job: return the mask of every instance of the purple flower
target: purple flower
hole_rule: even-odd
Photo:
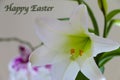
[[[25,46],[21,45],[20,44],[19,49],[20,55],[19,56],[14,58],[10,63],[9,66],[10,76],[10,80],[51,80],[50,77],[49,73],[50,74],[51,65],[49,64],[48,64],[44,66],[37,66],[31,67],[31,65],[29,61],[29,57],[31,52],[31,50]]]

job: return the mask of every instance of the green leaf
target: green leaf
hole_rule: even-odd
[[[101,67],[100,68],[101,72],[104,73],[105,67],[103,66]]]
[[[102,67],[109,61],[114,57],[116,56],[120,56],[120,48],[117,49],[109,52],[105,52],[100,54],[95,57],[96,62],[100,68],[101,67]]]
[[[108,8],[107,0],[98,0],[98,3],[99,7],[103,13],[105,15],[106,15]]]
[[[120,19],[115,19],[111,20],[107,28],[107,35],[108,35],[113,25],[120,26]]]
[[[102,53],[93,58],[95,59],[96,63],[101,71],[103,74],[105,69],[104,66],[100,66],[99,64],[100,60],[100,58],[102,55]]]
[[[80,70],[75,80],[89,80]]]
[[[99,36],[99,29],[97,21],[91,9],[88,4],[84,1],[82,2],[87,6],[88,12],[92,22],[94,28],[95,34]]]
[[[120,26],[120,19],[114,19],[113,24],[117,26]]]
[[[93,29],[89,28],[88,27],[88,31],[91,33],[95,33],[95,31]]]
[[[58,18],[58,20],[65,21],[65,20],[69,20],[69,18]]]
[[[116,15],[120,13],[120,9],[118,9],[111,11],[106,17],[106,21],[108,22],[109,21]]]

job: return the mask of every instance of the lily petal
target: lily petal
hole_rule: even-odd
[[[54,58],[56,55],[56,53],[51,52],[51,50],[45,46],[44,45],[40,47],[33,52],[30,56],[30,61],[33,66],[39,66],[37,65],[41,66],[42,64],[42,66],[48,64],[52,64],[52,62]]]
[[[42,46],[33,52],[30,57],[30,61],[33,66],[39,66],[37,65],[42,66],[43,66],[47,64],[54,64],[67,59],[69,60],[70,56],[70,54],[62,53],[58,53],[54,51],[53,51],[45,46],[44,45]]]
[[[63,60],[56,63],[52,65],[51,72],[52,80],[63,80],[63,77],[65,72],[67,68],[70,63],[70,60],[66,59],[67,60]]]
[[[88,22],[91,22],[87,20],[90,20],[87,18],[89,18],[86,6],[82,4],[83,5],[81,5],[73,11],[73,13],[71,17],[70,18],[70,22],[73,28],[74,28],[78,31],[76,32],[80,31],[79,32],[82,30],[86,29],[87,31],[88,27]]]
[[[70,25],[68,21],[60,21],[55,18],[55,19],[52,17],[53,18],[49,17],[41,17],[36,19],[36,23],[38,28],[47,30],[51,30],[57,33],[65,34],[68,33],[72,33],[69,31],[73,31],[71,28],[73,27],[70,27]]]
[[[66,71],[65,70],[64,79],[62,80],[75,80],[75,79],[77,75],[80,70],[80,68],[78,64],[77,63],[72,61],[69,65]]]
[[[102,52],[106,52],[114,50],[118,48],[119,48],[120,45],[116,42],[113,41],[106,38],[99,37],[94,35],[91,35],[92,39],[93,39],[94,45],[92,46],[94,46],[93,50],[94,48],[93,52],[93,56],[95,56],[100,53]]]
[[[81,72],[87,77],[91,80],[106,80],[100,71],[95,62],[93,58],[91,58],[93,57],[89,58],[86,60],[81,68]]]
[[[80,67],[84,64],[84,63],[91,55],[90,54],[86,55],[86,53],[82,56],[81,56],[76,60]]]
[[[38,36],[43,43],[48,47],[55,50],[56,48],[56,46],[60,48],[62,47],[59,45],[61,45],[65,42],[67,38],[66,37],[67,34],[72,34],[73,30],[66,21],[65,23],[55,19],[44,17],[40,17],[42,18],[37,19],[36,23],[37,23],[36,31],[38,35]],[[57,49],[56,51],[58,51]]]

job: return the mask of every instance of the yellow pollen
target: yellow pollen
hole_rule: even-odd
[[[80,56],[84,55],[83,54],[83,50],[80,50],[79,53]]]
[[[72,55],[75,53],[75,49],[71,49],[70,52]]]

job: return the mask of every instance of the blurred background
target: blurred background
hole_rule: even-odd
[[[0,0],[0,38],[12,37],[16,37],[26,41],[30,42],[34,47],[40,44],[40,41],[35,33],[34,27],[35,23],[35,19],[38,17],[43,16],[48,16],[57,18],[68,17],[69,17],[74,9],[75,8],[78,6],[76,2],[71,1],[67,0],[8,0]],[[0,42],[0,80],[8,80],[9,76],[8,65],[11,59],[12,60],[16,55],[17,57],[19,53],[18,50],[18,46],[21,44],[17,42]],[[15,3],[15,5],[22,5],[29,6],[37,4],[37,5],[42,6],[46,6],[44,5],[50,6],[54,6],[54,9],[50,12],[29,12],[28,14],[24,15],[22,14],[18,15],[14,15],[13,12],[5,12],[5,8],[4,10],[5,5],[12,4],[10,3]],[[108,80],[120,80],[120,57],[114,57],[110,62],[106,64],[105,69],[105,75],[107,79]],[[99,24],[101,33],[102,33],[103,29],[103,22],[104,24],[103,16],[97,4],[97,0],[86,0],[94,12],[94,13],[97,18],[98,24]],[[108,38],[112,39],[113,40],[118,41],[120,44],[120,36],[119,38],[120,31],[120,27],[116,26],[115,25],[112,29]],[[120,10],[120,4],[119,6],[120,1],[118,0],[108,0],[109,11],[113,10],[114,9],[119,8]],[[120,15],[118,15],[117,18],[120,18]]]

